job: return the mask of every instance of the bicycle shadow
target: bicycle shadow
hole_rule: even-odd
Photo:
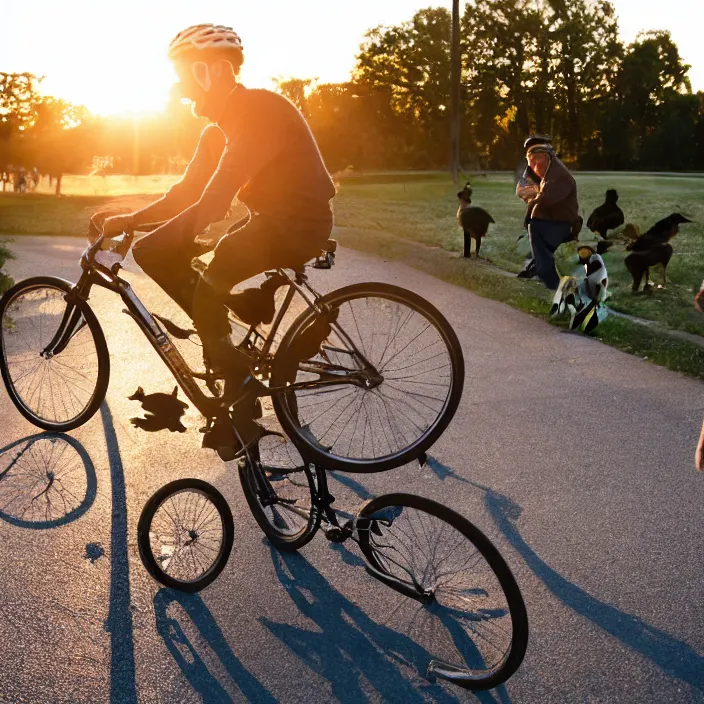
[[[374,495],[365,487],[360,483],[353,479],[349,475],[336,471],[327,471],[328,477],[333,479],[347,488],[353,491],[357,496],[363,500],[368,500],[374,498]]]
[[[345,704],[357,704],[368,700],[362,684],[368,682],[385,701],[402,701],[409,704],[431,701],[447,704],[462,701],[444,687],[424,680],[424,673],[432,655],[413,640],[375,621],[361,608],[338,592],[312,564],[300,554],[278,553],[272,547],[272,558],[278,578],[301,613],[314,622],[319,630],[310,630],[260,617],[260,622],[304,663],[331,683],[334,697]],[[511,704],[504,686],[494,692],[457,693],[478,702]],[[415,670],[422,682],[410,682],[402,671],[401,666]],[[336,550],[343,552],[346,548],[339,546]],[[358,559],[344,561],[355,564]]]
[[[375,497],[365,486],[348,475],[337,471],[328,471],[328,476],[352,491],[362,500],[368,500]],[[432,456],[428,455],[424,466],[431,470],[442,482],[448,479],[453,479],[462,482],[469,482],[466,478],[460,475],[452,468],[444,464]]]
[[[105,629],[110,635],[111,648],[110,679],[110,700],[113,704],[134,703],[138,701],[136,683],[134,649],[134,637],[131,605],[128,552],[127,507],[124,468],[111,412],[106,401],[100,406],[100,415],[103,427],[110,471],[112,507],[111,522],[111,574],[108,617],[105,623]]]
[[[669,676],[681,680],[698,689],[704,689],[704,657],[698,654],[686,643],[647,623],[640,618],[624,612],[590,594],[565,578],[543,560],[524,539],[515,525],[523,510],[521,506],[508,497],[476,482],[468,481],[484,493],[486,507],[494,522],[513,548],[518,552],[527,565],[555,596],[567,606],[599,627],[626,646],[647,658]]]
[[[56,432],[42,432],[21,439],[0,448],[0,519],[18,527],[33,529],[50,529],[71,523],[86,513],[94,503],[97,492],[97,480],[95,468],[87,451],[79,441],[67,434]]]
[[[154,598],[154,607],[157,631],[184,675],[194,690],[207,702],[230,702],[233,698],[211,670],[186,633],[186,629],[179,619],[169,613],[170,608],[176,605],[180,607],[218,658],[219,662],[247,700],[264,704],[274,704],[278,701],[242,664],[232,650],[220,627],[198,594],[188,594],[167,588],[161,588]]]

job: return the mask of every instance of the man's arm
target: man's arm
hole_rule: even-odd
[[[175,184],[160,198],[140,210],[130,213],[109,217],[110,213],[106,211],[97,212],[91,219],[92,224],[99,229],[104,227],[106,234],[118,234],[124,229],[131,229],[145,224],[169,220],[192,205],[198,200],[217,167],[225,146],[225,136],[217,125],[209,125],[202,132],[195,152],[180,181]]]
[[[180,181],[173,185],[159,200],[132,214],[135,225],[168,220],[192,205],[198,200],[217,167],[225,146],[225,136],[217,125],[209,125],[202,132],[195,152]]]
[[[703,423],[701,432],[696,451],[695,459],[695,463],[696,469],[700,471],[704,470],[704,423]]]
[[[260,125],[254,125],[249,121],[236,140],[226,147],[215,172],[198,200],[159,228],[154,232],[167,233],[176,242],[185,238],[192,239],[210,224],[224,219],[231,204],[240,189],[279,154],[286,144],[284,128],[263,131]]]

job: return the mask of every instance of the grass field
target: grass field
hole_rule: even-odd
[[[511,174],[470,175],[474,191],[473,203],[488,210],[496,220],[482,246],[483,261],[459,259],[463,236],[456,223],[457,189],[446,175],[438,173],[371,174],[342,180],[334,202],[336,224],[348,229],[339,234],[342,244],[404,261],[432,274],[535,314],[546,315],[551,295],[536,281],[527,282],[498,273],[489,263],[508,272],[519,272],[530,249],[526,237],[519,242],[525,207],[515,196]],[[586,219],[593,208],[602,203],[606,188],[617,188],[627,222],[638,224],[642,231],[671,212],[681,212],[696,222],[684,226],[672,243],[675,251],[668,267],[668,287],[648,295],[632,295],[629,276],[624,266],[624,244],[619,242],[604,258],[610,275],[610,308],[695,334],[704,335],[704,315],[693,310],[692,298],[704,278],[704,177],[680,175],[598,174],[576,174],[581,212]],[[33,194],[0,193],[0,235],[43,234],[78,236],[85,234],[90,213],[104,208],[133,209],[146,204],[177,180],[177,176],[110,177],[64,176],[63,197],[55,198],[45,183]],[[610,344],[704,379],[704,348],[669,338],[613,317],[597,329],[598,336]],[[557,254],[558,268],[562,274],[572,273],[577,263],[574,244],[562,246]],[[597,238],[584,228],[579,241],[592,242]],[[656,283],[662,281],[660,270],[650,272]]]

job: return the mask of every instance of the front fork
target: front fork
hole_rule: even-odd
[[[88,273],[84,272],[78,281],[64,297],[67,303],[62,319],[53,338],[40,353],[43,358],[49,359],[64,351],[72,339],[86,324],[81,312],[76,304],[77,300],[87,301],[92,285]]]

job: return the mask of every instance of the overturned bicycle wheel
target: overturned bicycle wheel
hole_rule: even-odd
[[[498,686],[514,674],[524,659],[528,640],[528,622],[524,601],[511,571],[492,543],[469,521],[451,509],[426,498],[401,493],[386,495],[373,499],[362,508],[358,516],[359,545],[368,564],[367,571],[388,588],[375,595],[373,609],[388,632],[404,640],[393,646],[396,651],[406,648],[406,660],[413,663],[420,675],[446,680],[469,690],[483,690]]]

